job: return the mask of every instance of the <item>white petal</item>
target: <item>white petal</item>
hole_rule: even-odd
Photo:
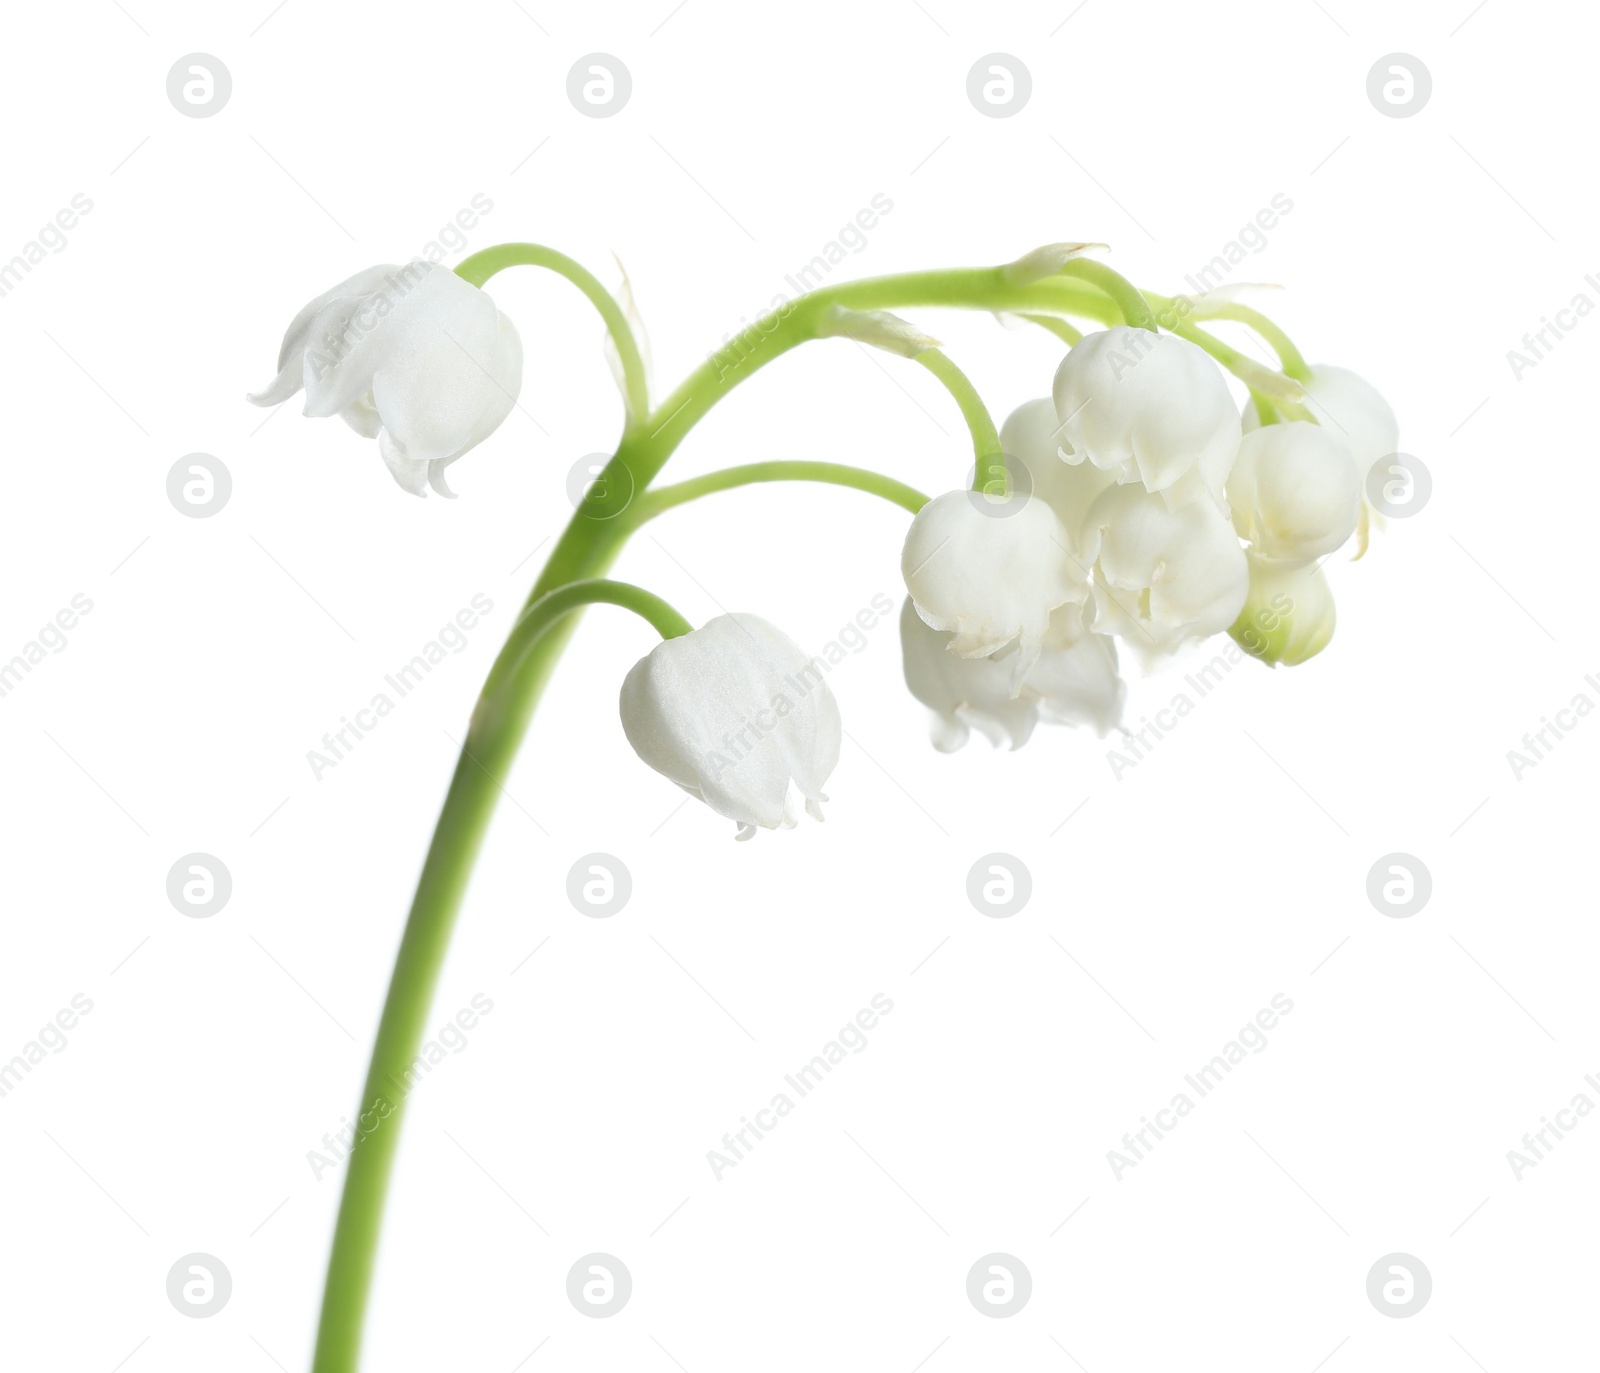
[[[1385,399],[1370,383],[1348,369],[1328,364],[1316,364],[1311,367],[1311,378],[1303,384],[1308,405],[1320,424],[1341,438],[1349,448],[1363,483],[1375,462],[1398,451],[1399,441],[1398,421],[1393,410]],[[1246,431],[1259,427],[1259,420],[1251,401],[1246,405],[1243,421]]]
[[[747,826],[778,828],[793,824],[805,801],[814,804],[826,799],[821,789],[838,760],[842,731],[837,706],[819,664],[773,626],[753,615],[721,615],[686,635],[661,643],[629,672],[621,689],[620,710],[626,736],[643,761],[718,812]]]
[[[1246,434],[1227,488],[1234,526],[1259,558],[1304,564],[1338,549],[1355,530],[1362,503],[1359,472],[1347,446],[1334,431],[1302,420],[1268,425]]]
[[[1119,674],[1116,646],[1111,636],[1085,633],[1087,616],[1080,608],[1068,606],[1056,611],[1041,656],[1026,678],[1024,692],[1037,698],[1040,717],[1051,724],[1091,726],[1101,738],[1121,725],[1128,689]]]
[[[1092,509],[1085,526],[1086,552],[1095,558],[1096,633],[1115,633],[1146,658],[1172,651],[1186,639],[1220,632],[1232,626],[1244,602],[1248,584],[1246,561],[1230,522],[1211,501],[1194,501],[1177,509],[1133,486],[1116,486],[1102,495]]]
[[[425,496],[427,491],[428,464],[408,457],[386,429],[379,432],[379,447],[381,457],[398,484],[405,490],[414,495]]]
[[[932,742],[940,752],[951,752],[965,745],[971,729],[979,730],[995,747],[1020,748],[1033,731],[1038,711],[1033,698],[1013,696],[1010,665],[1002,658],[963,658],[949,651],[951,635],[927,626],[908,596],[901,610],[900,625],[904,677],[910,693],[933,713]]]
[[[276,377],[264,391],[247,397],[252,403],[265,406],[275,405],[295,394],[302,386],[302,356],[315,319],[328,304],[340,299],[364,297],[379,289],[386,277],[400,269],[391,265],[378,265],[364,270],[308,302],[290,323],[281,344]]]
[[[382,427],[382,422],[369,391],[365,396],[358,398],[338,413],[352,429],[366,438],[376,438]]]
[[[1001,442],[1005,455],[1026,467],[1033,481],[1033,494],[1051,506],[1066,529],[1076,552],[1085,514],[1101,492],[1116,481],[1115,475],[1081,459],[1073,464],[1060,454],[1064,432],[1051,397],[1026,402],[1009,415],[1001,430]]]
[[[970,491],[950,491],[931,500],[914,518],[902,552],[902,572],[919,615],[930,627],[954,633],[949,650],[964,657],[986,657],[1016,639],[1020,649],[1011,661],[1011,688],[1014,695],[1039,651],[1052,610],[1069,602],[1082,603],[1087,597],[1087,572],[1073,556],[1070,536],[1048,504],[1031,497],[997,509]]]
[[[1162,491],[1196,468],[1207,485],[1218,495],[1240,441],[1239,418],[1219,367],[1200,349],[1182,338],[1124,326],[1088,334],[1072,348],[1058,370],[1052,392],[1067,450],[1106,471],[1135,472],[1147,491]]]

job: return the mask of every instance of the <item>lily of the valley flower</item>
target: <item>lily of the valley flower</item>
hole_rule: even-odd
[[[1238,413],[1219,368],[1201,349],[1181,338],[1124,325],[1088,334],[1071,349],[1057,370],[1053,391],[1065,461],[1074,464],[1086,461],[1124,482],[1140,482],[1146,491],[1167,493],[1170,504],[1182,503],[1203,491],[1219,502],[1242,435]]]
[[[1235,622],[1247,596],[1248,574],[1245,557],[1229,519],[1208,499],[1195,500],[1173,509],[1162,499],[1133,486],[1118,485],[1099,496],[1085,521],[1084,552],[1093,562],[1096,634],[1115,634],[1146,659],[1171,651],[1188,639],[1225,631]]]
[[[304,388],[306,416],[340,415],[363,437],[377,438],[381,456],[398,483],[412,494],[425,495],[428,485],[444,497],[453,495],[444,481],[444,469],[495,431],[515,404],[522,382],[522,349],[517,331],[488,295],[447,269],[419,261],[402,266],[381,265],[365,270],[308,303],[291,322],[281,345],[278,375],[265,390],[248,398],[255,405],[276,406]]]
[[[1099,494],[1117,481],[1115,474],[1086,461],[1074,464],[1061,460],[1062,426],[1051,397],[1025,402],[1007,418],[1000,431],[1001,445],[1006,455],[1026,468],[1032,480],[1032,495],[1045,501],[1055,512],[1070,536],[1072,549],[1077,552],[1085,516]]]
[[[928,627],[907,597],[900,621],[904,676],[911,694],[932,711],[931,740],[941,753],[963,748],[974,730],[996,747],[1020,748],[1028,740],[1038,722],[1092,726],[1102,737],[1120,723],[1127,688],[1117,673],[1117,654],[1113,639],[1084,632],[1085,608],[1069,603],[1053,613],[1040,656],[1024,678],[1020,692],[1013,692],[1009,659],[1016,646],[989,658],[963,658],[949,651],[952,635]]]
[[[984,658],[1016,640],[1017,652],[1009,657],[1010,688],[1014,695],[1041,651],[1052,612],[1065,604],[1082,604],[1088,596],[1086,572],[1072,554],[1070,535],[1046,501],[1032,497],[989,508],[983,496],[967,491],[950,491],[930,500],[914,517],[902,551],[902,573],[918,614],[932,628],[953,633],[949,651],[964,657]]]
[[[1128,690],[1119,674],[1117,650],[1112,636],[1088,633],[1095,609],[1093,602],[1083,607],[1063,606],[1053,614],[1041,656],[1025,678],[1024,691],[1037,698],[1041,719],[1048,723],[1091,727],[1101,738],[1120,726]]]
[[[1361,506],[1360,477],[1347,445],[1329,428],[1301,420],[1274,424],[1251,431],[1244,438],[1226,489],[1235,528],[1257,558],[1291,565],[1308,563],[1339,548],[1354,532]]]
[[[911,694],[932,712],[930,735],[935,748],[946,753],[963,748],[974,729],[996,747],[1020,748],[1029,738],[1039,717],[1035,699],[1012,692],[1010,665],[1002,659],[963,657],[949,651],[952,635],[927,626],[908,596],[899,617],[904,677]]]
[[[620,714],[627,739],[644,762],[718,813],[739,823],[738,839],[749,839],[757,828],[792,828],[801,808],[820,821],[823,786],[839,759],[842,728],[837,704],[816,661],[770,623],[751,614],[724,614],[681,637],[664,640],[628,672],[620,692]]]
[[[1328,364],[1315,364],[1310,369],[1310,378],[1302,383],[1311,410],[1321,425],[1344,442],[1354,460],[1363,490],[1368,472],[1377,460],[1397,452],[1399,442],[1398,421],[1391,406],[1376,388],[1352,370]],[[1253,401],[1246,406],[1242,424],[1247,432],[1260,426]]]
[[[1274,667],[1280,664],[1297,665],[1320,653],[1330,642],[1337,622],[1334,601],[1323,571],[1317,566],[1289,567],[1249,557],[1249,590],[1244,608],[1229,633],[1245,651]]]

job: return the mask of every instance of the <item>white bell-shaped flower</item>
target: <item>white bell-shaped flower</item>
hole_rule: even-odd
[[[1020,693],[1013,694],[1010,657],[1020,650],[1014,644],[987,658],[965,658],[948,651],[952,635],[928,627],[907,597],[900,621],[904,675],[911,694],[932,711],[931,739],[938,751],[950,753],[963,747],[975,730],[996,747],[1019,748],[1030,739],[1037,722],[1092,726],[1102,737],[1120,723],[1127,688],[1117,673],[1117,652],[1112,638],[1086,633],[1086,608],[1070,603],[1055,610],[1039,657],[1025,677]]]
[[[1121,725],[1128,689],[1119,674],[1117,650],[1112,636],[1088,632],[1095,608],[1092,603],[1084,607],[1066,605],[1054,612],[1041,655],[1024,680],[1023,694],[1036,699],[1040,717],[1045,723],[1092,727],[1101,738]]]
[[[445,468],[495,431],[516,403],[522,380],[522,352],[519,334],[489,296],[448,269],[417,260],[404,266],[381,265],[365,270],[308,303],[291,322],[281,346],[278,375],[264,391],[247,398],[256,405],[275,406],[304,388],[306,416],[341,415],[360,435],[377,438],[381,456],[398,483],[412,494],[424,495],[429,484],[441,495],[452,496],[443,476]]]
[[[1102,491],[1116,482],[1116,475],[1089,462],[1070,463],[1061,456],[1063,429],[1052,398],[1046,397],[1021,404],[1006,420],[1000,431],[1001,445],[1006,456],[1026,468],[1032,482],[1032,493],[1051,506],[1071,537],[1073,550],[1077,550],[1084,519],[1090,506]]]
[[[949,753],[964,747],[974,729],[996,747],[1020,748],[1029,738],[1039,717],[1036,700],[1029,694],[1013,694],[1010,666],[1003,658],[962,657],[949,651],[952,635],[926,625],[908,596],[901,611],[900,626],[904,677],[911,694],[932,712],[931,739],[938,751]]]
[[[1391,406],[1372,384],[1351,370],[1326,363],[1311,366],[1309,380],[1302,383],[1311,409],[1321,426],[1342,440],[1352,455],[1363,490],[1368,472],[1379,459],[1397,453],[1399,442],[1398,420]],[[1253,401],[1246,405],[1242,423],[1246,432],[1260,427]]]
[[[625,734],[636,752],[650,767],[740,826],[738,838],[749,839],[757,828],[792,828],[802,808],[820,821],[823,786],[839,759],[842,729],[837,703],[825,680],[823,666],[767,621],[751,614],[723,614],[687,634],[661,642],[629,671],[620,690],[620,712]]]
[[[1039,655],[1052,611],[1066,603],[1081,604],[1088,598],[1086,566],[1075,557],[1067,530],[1045,500],[1019,494],[1000,504],[978,493],[957,490],[935,497],[914,516],[902,553],[902,573],[918,614],[932,628],[953,633],[950,651],[963,657],[987,657],[1015,640],[1019,650],[1009,657],[1011,691],[1020,691],[1022,679]]]
[[[1249,589],[1245,605],[1229,634],[1246,652],[1270,665],[1299,665],[1322,651],[1332,639],[1336,624],[1335,604],[1325,575],[1319,566],[1289,566],[1265,562],[1252,556],[1249,561]]]
[[[1257,558],[1291,565],[1308,563],[1339,548],[1355,530],[1361,506],[1360,477],[1349,450],[1335,431],[1303,420],[1267,425],[1246,434],[1226,489],[1235,528]]]
[[[1056,373],[1053,391],[1064,458],[1069,463],[1089,462],[1125,483],[1138,481],[1146,491],[1167,493],[1170,504],[1180,504],[1203,491],[1219,502],[1242,435],[1239,416],[1220,369],[1199,347],[1181,338],[1124,325],[1088,334],[1071,349]]]
[[[1110,488],[1098,498],[1085,523],[1085,555],[1094,559],[1095,633],[1117,635],[1146,660],[1173,650],[1186,640],[1225,631],[1236,621],[1249,585],[1245,556],[1229,519],[1209,500],[1192,501],[1177,508],[1133,485]]]

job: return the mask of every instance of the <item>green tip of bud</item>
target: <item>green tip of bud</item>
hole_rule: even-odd
[[[1228,633],[1245,652],[1269,665],[1299,665],[1320,653],[1332,639],[1336,623],[1335,605],[1325,577],[1317,567],[1276,568],[1250,558],[1250,582],[1245,606]]]

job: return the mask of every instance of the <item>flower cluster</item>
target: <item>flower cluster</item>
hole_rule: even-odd
[[[999,431],[968,413],[984,479],[980,489],[944,492],[916,508],[901,554],[907,596],[900,619],[905,683],[932,714],[935,747],[954,751],[976,730],[998,746],[1020,747],[1041,720],[1108,732],[1120,726],[1126,695],[1118,651],[1149,668],[1188,643],[1225,631],[1267,664],[1299,664],[1323,650],[1334,632],[1334,603],[1318,564],[1378,517],[1365,504],[1366,473],[1399,442],[1394,413],[1368,382],[1338,366],[1303,367],[1299,386],[1273,373],[1288,419],[1252,400],[1241,415],[1217,362],[1189,337],[1121,324],[1081,337],[1058,366],[1051,395],[1021,405]],[[384,462],[405,491],[450,495],[443,471],[502,424],[522,388],[519,334],[483,291],[456,273],[416,262],[367,269],[309,302],[287,328],[274,381],[251,401],[276,405],[304,389],[308,416],[338,415],[377,444]],[[739,826],[739,836],[795,824],[802,809],[821,819],[822,788],[837,762],[843,727],[817,661],[762,618],[728,613],[690,630],[671,609],[664,640],[629,673],[621,688],[622,725],[644,762]],[[893,315],[832,307],[811,336],[844,335],[929,364],[971,412],[984,407],[932,340]],[[1058,271],[1086,245],[1057,245],[1008,268],[1025,281]],[[559,268],[568,260],[538,249],[528,260]],[[1001,450],[984,466],[985,436]],[[622,378],[631,418],[637,398]]]
[[[913,694],[934,712],[933,741],[942,750],[958,748],[974,728],[994,742],[1020,747],[1038,720],[1094,726],[1102,734],[1119,724],[1126,689],[1118,673],[1118,644],[1148,668],[1192,641],[1225,631],[1267,664],[1299,664],[1326,647],[1334,628],[1334,602],[1317,562],[1344,545],[1364,522],[1363,480],[1374,462],[1398,446],[1393,412],[1371,386],[1345,368],[1313,367],[1304,393],[1323,424],[1297,419],[1261,425],[1253,401],[1241,417],[1217,363],[1187,338],[1119,325],[1087,336],[1072,347],[1056,372],[1052,395],[1018,407],[1000,433],[1013,488],[1005,498],[958,490],[934,498],[915,517],[903,550],[903,571],[910,596],[903,622],[904,675]]]

